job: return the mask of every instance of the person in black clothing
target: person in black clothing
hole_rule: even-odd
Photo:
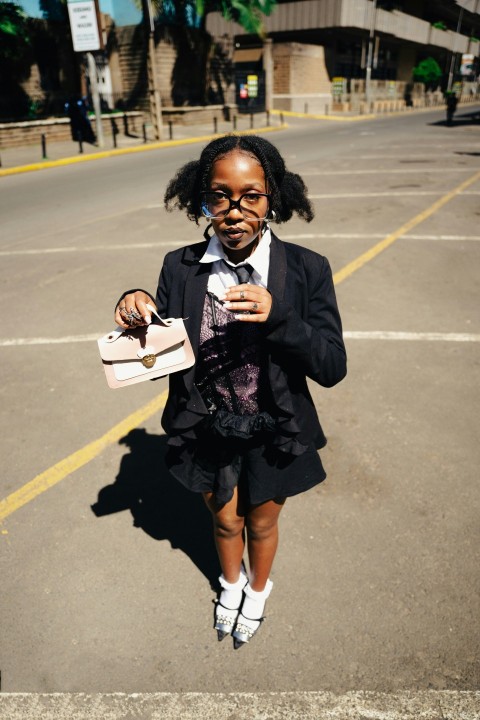
[[[155,297],[143,290],[127,290],[116,305],[115,321],[124,328],[153,322],[147,304],[154,304],[161,317],[183,317],[196,357],[195,367],[169,376],[169,396],[161,422],[168,435],[167,463],[172,474],[190,490],[202,493],[213,518],[215,539],[222,571],[219,581],[222,588],[216,608],[214,625],[219,640],[232,633],[236,649],[250,640],[261,625],[266,600],[272,588],[270,575],[278,543],[278,519],[286,498],[313,488],[327,477],[317,450],[327,443],[307,385],[307,377],[328,388],[340,382],[346,373],[346,355],[330,267],[326,258],[297,244],[282,242],[271,230],[270,223],[288,221],[294,212],[309,223],[314,215],[302,177],[289,171],[275,146],[261,137],[228,135],[213,140],[203,151],[199,160],[187,163],[169,183],[164,197],[167,209],[181,209],[196,224],[203,215],[208,222],[204,240],[166,254]],[[243,562],[246,545],[248,553],[248,573]]]

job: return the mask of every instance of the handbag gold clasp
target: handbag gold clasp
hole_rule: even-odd
[[[155,364],[156,360],[156,356],[153,354],[147,354],[141,358],[141,361],[144,366],[144,367],[149,369],[153,367]]]

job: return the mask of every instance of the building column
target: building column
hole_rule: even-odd
[[[263,41],[263,68],[265,72],[265,108],[269,113],[273,108],[273,70],[272,39],[268,38]]]

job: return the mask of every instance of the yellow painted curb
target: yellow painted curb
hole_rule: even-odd
[[[96,160],[113,157],[120,155],[130,154],[165,148],[210,141],[225,134],[244,135],[278,131],[289,127],[285,124],[278,126],[269,126],[262,128],[251,129],[229,133],[220,133],[177,140],[158,141],[147,144],[134,147],[124,148],[120,148],[93,153],[64,158],[57,160],[47,161],[9,168],[4,169],[0,169],[0,177],[16,174],[40,170]]]
[[[376,114],[370,114],[351,116],[344,117],[342,116],[336,116],[324,114],[312,114],[289,111],[272,110],[271,114],[310,119],[330,120],[334,122],[354,122],[369,119],[375,119],[379,116]]]

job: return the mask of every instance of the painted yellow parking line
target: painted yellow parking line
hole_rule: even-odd
[[[149,403],[130,415],[100,438],[90,443],[42,473],[0,502],[0,522],[17,510],[98,456],[104,449],[118,440],[160,410],[164,408],[168,395],[167,390]],[[338,285],[390,246],[397,240],[436,212],[469,186],[480,180],[480,170],[442,197],[425,210],[406,223],[333,275],[334,283]]]
[[[0,522],[17,510],[71,474],[85,465],[96,457],[109,446],[115,443],[153,415],[164,408],[168,395],[168,391],[164,391],[160,395],[113,427],[102,436],[57,463],[11,494],[0,502]]]
[[[425,220],[430,217],[441,208],[471,185],[480,180],[480,171],[479,171],[452,190],[433,203],[430,207],[420,213],[389,235],[335,273],[333,277],[334,281],[337,285],[373,259],[399,239]]]

